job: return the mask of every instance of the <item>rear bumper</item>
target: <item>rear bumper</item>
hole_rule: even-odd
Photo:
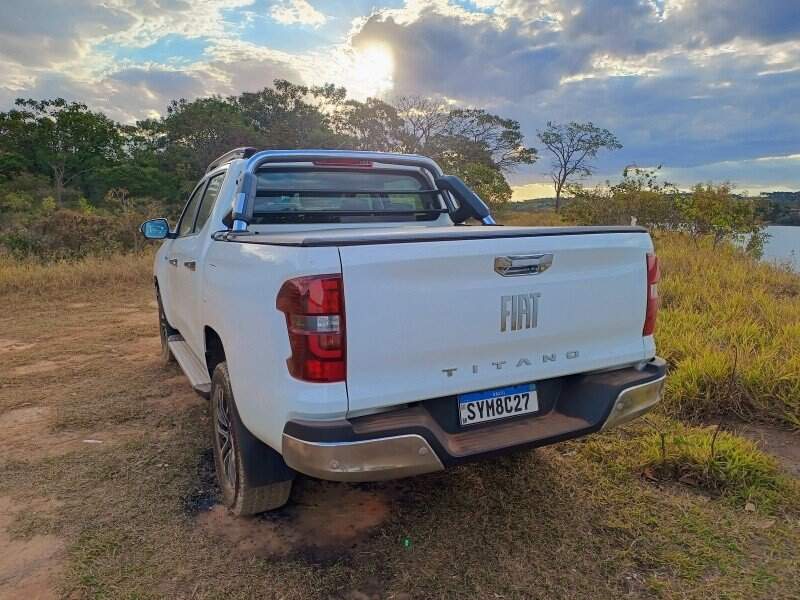
[[[573,376],[547,382],[551,389],[556,389],[547,413],[511,419],[464,430],[454,428],[423,403],[393,411],[346,420],[328,421],[289,421],[284,429],[282,454],[287,464],[295,470],[317,478],[340,481],[374,481],[399,478],[442,470],[446,467],[527,447],[543,446],[578,437],[630,421],[649,411],[659,402],[666,375],[666,361],[657,357],[640,368],[628,368],[605,372]],[[455,406],[455,400],[441,399],[439,406]]]

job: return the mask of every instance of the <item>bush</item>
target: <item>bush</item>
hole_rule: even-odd
[[[711,238],[715,247],[725,240],[743,244],[752,255],[760,258],[767,237],[757,204],[753,201],[736,197],[728,184],[715,185],[711,184],[696,185],[690,194],[680,193],[673,184],[658,182],[657,170],[630,167],[625,169],[622,180],[619,184],[588,189],[578,185],[570,186],[569,191],[573,197],[564,209],[565,219],[584,225],[617,225],[638,224],[655,231],[680,231],[689,234],[695,242],[706,237]]]
[[[724,240],[743,241],[749,235],[748,250],[760,256],[766,238],[755,202],[738,198],[733,195],[729,184],[714,185],[709,183],[696,185],[691,194],[678,196],[678,205],[685,230],[696,239],[706,236],[711,236],[715,247]]]
[[[577,185],[570,186],[568,190],[572,197],[565,207],[564,215],[567,220],[586,225],[627,225],[634,221],[638,224],[653,229],[677,229],[680,225],[682,218],[677,201],[678,191],[672,184],[659,182],[657,178],[657,170],[653,170],[632,167],[624,169],[622,182],[612,186],[608,181],[605,187],[598,186],[590,189]]]
[[[115,217],[98,214],[93,210],[82,210],[58,209],[48,213],[34,214],[23,223],[18,223],[0,235],[0,243],[14,258],[24,258],[30,256],[46,260],[76,259],[91,255],[105,256],[124,251],[137,251],[143,248],[144,242],[138,231],[138,225],[147,218],[147,213],[133,212],[125,212]]]

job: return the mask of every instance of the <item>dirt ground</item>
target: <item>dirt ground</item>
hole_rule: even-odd
[[[146,285],[128,290],[94,290],[15,304],[4,297],[0,328],[0,599],[28,599],[101,597],[422,598],[800,597],[797,563],[800,517],[793,510],[775,515],[751,514],[683,489],[659,488],[596,457],[590,446],[576,442],[415,479],[381,484],[334,484],[299,478],[286,509],[252,519],[236,519],[217,503],[207,433],[206,401],[193,393],[177,367],[160,367],[154,303]],[[789,473],[800,474],[797,434],[743,425],[741,431],[778,455]]]

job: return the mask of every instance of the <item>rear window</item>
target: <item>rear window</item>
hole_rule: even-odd
[[[438,194],[420,174],[412,172],[306,168],[264,170],[258,173],[257,197],[254,206],[253,224],[311,222],[316,223],[435,220],[444,210]]]

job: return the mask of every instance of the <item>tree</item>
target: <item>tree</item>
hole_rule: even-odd
[[[679,229],[683,223],[683,218],[677,206],[678,190],[672,183],[658,181],[659,168],[652,169],[630,166],[625,168],[621,182],[612,185],[608,180],[605,185],[592,188],[586,188],[578,184],[568,184],[566,187],[573,199],[564,209],[565,216],[570,220],[580,224],[591,225],[629,225],[633,220],[637,224],[653,229],[670,230]]]
[[[591,122],[584,123],[572,122],[561,124],[548,121],[545,130],[538,132],[538,138],[553,157],[550,175],[553,181],[556,196],[555,203],[556,212],[560,211],[560,199],[566,185],[573,177],[582,178],[590,176],[594,171],[594,166],[589,162],[595,158],[601,149],[614,150],[622,148],[620,142],[610,131],[596,126]]]
[[[333,129],[330,116],[344,102],[346,94],[344,88],[329,85],[312,87],[297,85],[285,80],[274,80],[273,87],[267,87],[256,93],[244,93],[237,97],[230,99],[231,104],[239,109],[251,127],[261,132],[263,139],[262,147],[288,149],[338,147],[342,141]]]
[[[735,240],[742,241],[749,237],[748,249],[757,254],[766,239],[763,230],[764,226],[758,214],[756,205],[752,201],[735,196],[730,185],[726,183],[718,185],[709,183],[695,185],[691,193],[682,195],[677,202],[684,217],[686,229],[696,241],[705,236],[711,236],[715,248],[723,240]]]
[[[512,189],[500,171],[484,163],[474,162],[453,168],[453,172],[464,180],[489,206],[493,210],[499,209],[511,199]]]
[[[360,150],[387,151],[398,151],[402,148],[403,121],[398,114],[396,108],[387,103],[375,98],[369,98],[364,102],[349,100],[344,102],[334,114],[335,130],[347,138],[346,144],[350,147]]]
[[[24,157],[30,171],[48,174],[53,182],[56,203],[61,206],[66,186],[72,183],[85,183],[85,175],[120,160],[124,154],[123,139],[118,125],[101,113],[89,111],[87,105],[58,98],[53,100],[18,99],[15,103],[16,108],[6,113],[0,113],[0,138],[20,155]]]
[[[233,148],[250,145],[263,147],[266,143],[264,134],[254,128],[248,118],[236,104],[220,97],[205,97],[189,102],[184,99],[174,100],[167,106],[167,115],[158,121],[152,120],[139,123],[144,139],[149,138],[157,151],[163,152],[169,169],[180,179],[192,185],[214,159]]]
[[[449,137],[467,140],[483,147],[491,158],[492,164],[500,171],[507,172],[512,170],[521,164],[533,164],[538,158],[536,149],[523,146],[524,137],[521,132],[520,125],[517,121],[489,113],[482,109],[455,109],[450,112],[448,121],[444,128],[445,134]]]
[[[432,157],[447,170],[460,176],[488,203],[495,209],[511,199],[511,189],[504,175],[520,165],[534,163],[538,157],[536,149],[525,146],[519,123],[479,109],[454,108],[443,102],[429,98],[403,97],[397,101],[398,113],[404,122],[401,151],[423,154]]]
[[[427,146],[432,138],[442,133],[449,120],[450,112],[450,107],[442,101],[414,96],[400,97],[396,103],[398,113],[404,121],[403,152],[417,153]]]

